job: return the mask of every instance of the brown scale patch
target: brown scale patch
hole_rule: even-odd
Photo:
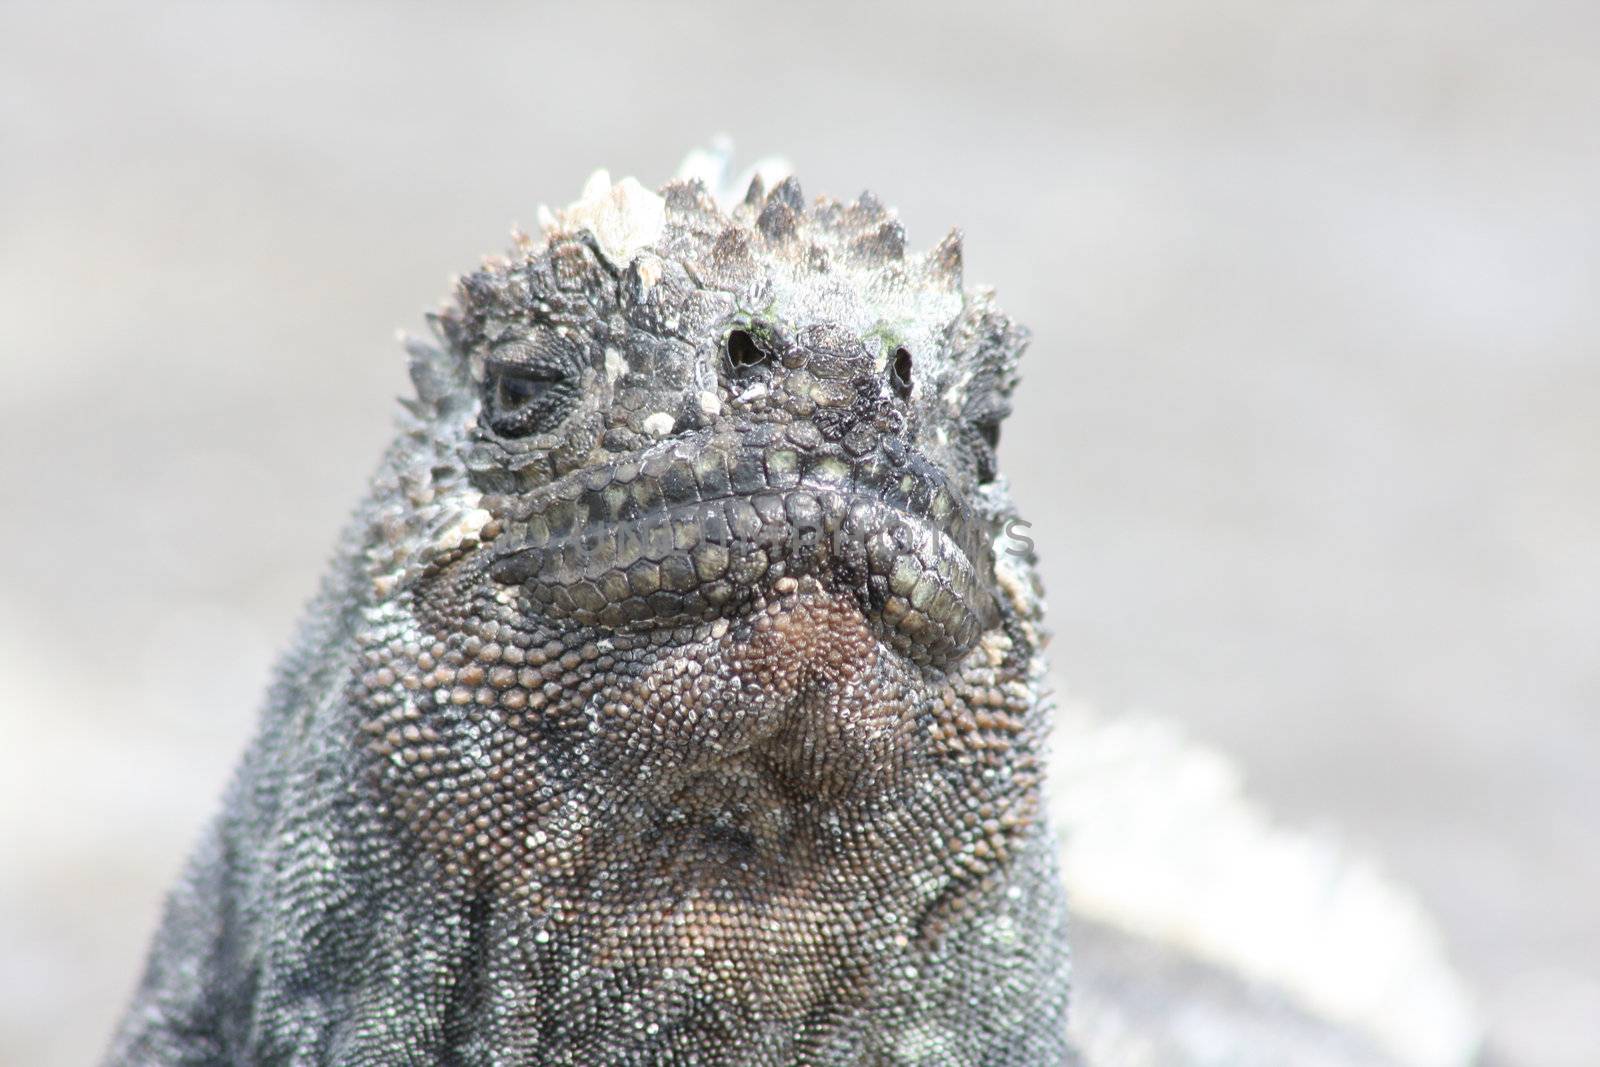
[[[812,579],[782,583],[789,593],[716,638],[660,659],[622,697],[615,736],[631,749],[645,728],[652,730],[649,760],[638,771],[670,789],[689,776],[739,774],[751,781],[767,778],[760,791],[773,793],[773,802],[814,804],[892,791],[912,749],[927,740],[917,735],[912,695],[924,685],[920,673],[883,649],[852,598],[825,593]],[[617,753],[624,766],[628,753]]]
[[[591,952],[594,965],[702,974],[704,989],[755,1018],[795,1018],[862,987],[873,962],[894,951],[899,926],[914,909],[894,907],[903,874],[862,858],[907,853],[884,845],[910,834],[896,800],[917,735],[905,668],[880,648],[854,603],[807,583],[707,644],[657,662],[617,701],[615,728],[602,731],[636,800],[613,811],[604,834],[592,836],[586,884],[604,930]]]
[[[875,639],[853,597],[832,594],[812,579],[789,579],[748,617],[653,635],[528,634],[515,605],[461,612],[469,626],[435,641],[372,634],[356,698],[371,712],[363,728],[385,802],[446,877],[515,905],[527,925],[525,942],[586,973],[638,976],[632,996],[660,1005],[704,997],[752,1025],[838,1013],[882,986],[872,975],[925,945],[984,892],[1034,810],[1034,777],[1026,742],[1027,687],[1002,684],[1014,665],[974,656],[948,680],[910,664]]]

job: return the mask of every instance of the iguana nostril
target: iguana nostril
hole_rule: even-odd
[[[909,350],[903,346],[896,349],[893,360],[891,377],[895,392],[903,399],[908,399],[911,393],[912,385],[912,356]]]
[[[736,329],[729,333],[726,344],[729,361],[735,371],[753,367],[767,361],[770,355],[761,348],[749,331]]]

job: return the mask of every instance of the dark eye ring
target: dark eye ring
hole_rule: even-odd
[[[991,451],[998,450],[1000,438],[1000,421],[996,419],[983,421],[977,427],[980,435]]]
[[[997,451],[1000,439],[1001,418],[995,417],[982,420],[973,426],[985,447],[977,452],[977,469],[979,485],[985,485],[993,482],[998,474]]]
[[[496,395],[502,410],[508,413],[544,396],[551,386],[562,381],[565,377],[560,372],[550,368],[539,366],[500,365],[495,368]]]
[[[543,363],[530,364],[491,362],[486,371],[489,388],[489,422],[496,432],[505,437],[522,437],[537,431],[548,431],[564,413],[572,386],[569,376],[562,368]]]
[[[754,366],[768,360],[768,355],[756,341],[749,331],[742,329],[734,329],[729,333],[726,344],[727,353],[731,364],[736,370]]]

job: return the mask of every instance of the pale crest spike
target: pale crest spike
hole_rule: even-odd
[[[408,371],[416,393],[414,402],[402,401],[415,414],[423,414],[422,408],[439,411],[448,403],[457,390],[460,369],[455,360],[451,359],[444,350],[419,339],[402,334],[402,340],[408,356]]]
[[[959,228],[953,228],[928,255],[927,260],[930,272],[945,282],[953,289],[960,289],[963,278],[963,237]]]
[[[871,190],[864,190],[851,206],[852,212],[857,215],[862,223],[871,223],[887,216],[887,209],[881,200]]]
[[[876,264],[885,264],[904,260],[905,234],[900,222],[892,218],[850,243],[851,252],[865,262]]]
[[[782,180],[772,191],[768,199],[769,203],[780,203],[787,207],[797,215],[804,214],[804,197],[799,180],[795,175],[789,175]]]
[[[875,236],[875,241],[885,259],[899,260],[904,258],[905,242],[905,232],[901,222],[891,219],[880,227]]]
[[[425,313],[424,318],[430,333],[438,345],[447,348],[452,348],[453,342],[447,308],[443,308],[439,311]]]
[[[659,190],[670,212],[681,214],[695,214],[710,217],[720,217],[721,212],[712,190],[699,178],[674,179]]]
[[[761,178],[761,193],[764,198],[766,190],[773,188],[793,172],[793,165],[784,157],[770,156],[758,160],[734,179],[731,186],[732,190],[749,187],[755,177]],[[746,202],[752,206],[759,206],[762,198],[751,200],[747,197]],[[718,194],[719,201],[725,199],[722,194]],[[729,196],[725,200],[731,201],[733,197]]]
[[[786,240],[796,235],[798,212],[793,209],[783,200],[779,198],[776,189],[757,218],[757,226],[766,237],[775,240]]]

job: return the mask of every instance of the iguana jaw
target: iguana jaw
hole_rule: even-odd
[[[859,459],[841,451],[806,453],[768,426],[701,431],[580,471],[521,499],[501,498],[485,503],[506,513],[506,532],[493,547],[488,573],[496,583],[518,590],[541,615],[614,631],[668,628],[742,613],[796,577],[815,577],[832,590],[852,596],[880,639],[915,662],[940,666],[959,658],[997,621],[989,537],[939,468],[904,448],[882,448]]]

